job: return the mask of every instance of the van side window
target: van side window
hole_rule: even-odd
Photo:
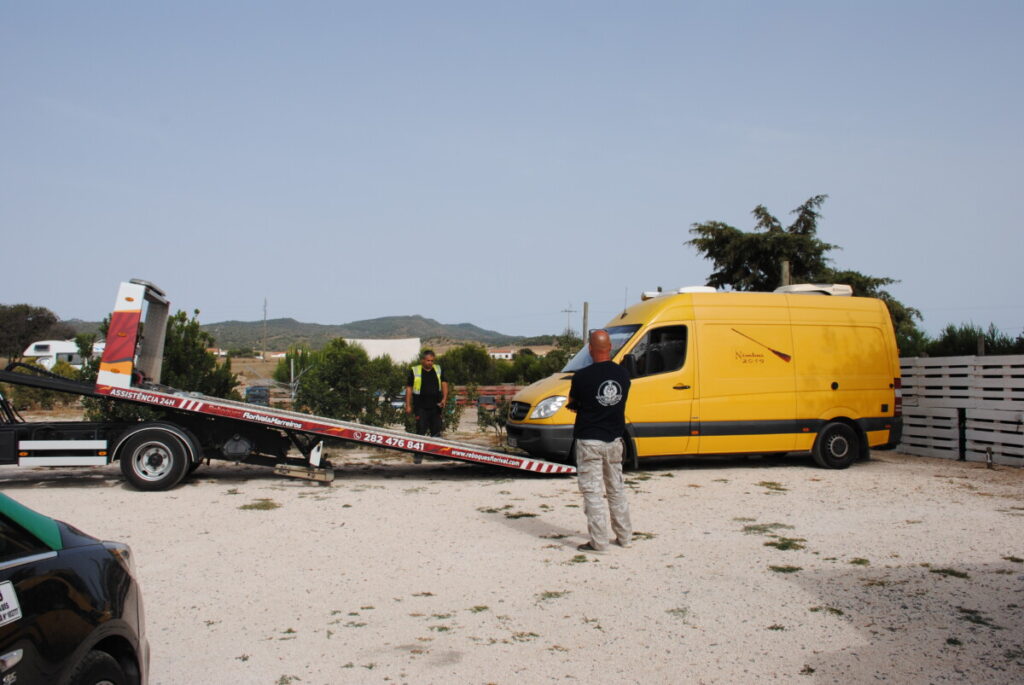
[[[677,325],[650,330],[637,344],[632,351],[635,362],[637,377],[642,377],[679,370],[685,363],[686,356],[687,326]]]

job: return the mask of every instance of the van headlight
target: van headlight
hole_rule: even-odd
[[[565,405],[567,401],[567,397],[563,396],[552,396],[545,399],[538,403],[530,415],[530,419],[544,419],[549,418]]]

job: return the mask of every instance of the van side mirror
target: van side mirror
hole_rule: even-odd
[[[632,353],[624,355],[621,365],[628,373],[631,379],[638,376],[636,360]]]

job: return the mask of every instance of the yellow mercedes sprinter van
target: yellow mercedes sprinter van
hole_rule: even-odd
[[[899,360],[891,319],[885,304],[877,299],[851,296],[849,285],[803,285],[786,286],[772,293],[718,292],[706,287],[684,288],[674,292],[645,293],[641,302],[628,308],[605,325],[613,342],[612,358],[628,370],[633,380],[627,403],[626,465],[648,456],[750,454],[809,452],[822,468],[845,468],[874,448],[887,449],[898,445],[902,428]],[[507,424],[508,443],[540,458],[570,462],[574,413],[565,408],[573,372],[592,363],[586,346],[569,361],[563,371],[524,388],[512,399]]]

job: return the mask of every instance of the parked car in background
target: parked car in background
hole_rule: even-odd
[[[245,389],[245,400],[247,403],[264,406],[270,406],[270,389],[265,386],[252,386]]]
[[[148,679],[149,647],[145,634],[143,604],[129,546],[122,543],[102,541],[23,506],[0,493],[0,683],[15,685],[65,684],[74,685],[145,685]]]

